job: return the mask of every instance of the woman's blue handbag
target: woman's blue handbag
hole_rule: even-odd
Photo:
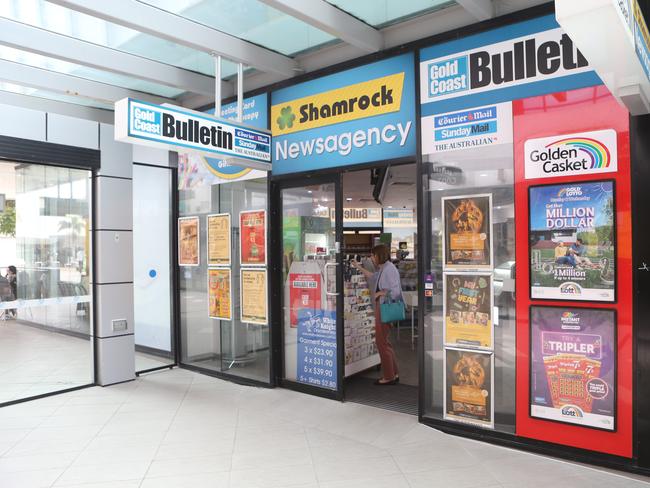
[[[380,304],[380,315],[382,323],[389,323],[396,322],[406,319],[405,303],[401,300],[392,300],[389,292],[386,296],[385,302]]]

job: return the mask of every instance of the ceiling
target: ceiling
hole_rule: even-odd
[[[233,95],[238,62],[244,65],[244,90],[250,90],[384,49],[543,3],[542,0],[183,0],[0,0],[0,103],[32,103],[34,98],[55,107],[83,107],[84,117],[88,118],[89,108],[110,112],[115,101],[128,96],[158,103],[173,103],[193,108],[214,102],[215,55],[222,56],[221,89],[223,98]]]

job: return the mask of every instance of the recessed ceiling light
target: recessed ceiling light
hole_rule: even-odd
[[[481,172],[480,177],[486,177],[488,176],[487,173],[482,173]]]
[[[312,194],[314,192],[312,190],[308,190],[308,194]]]
[[[390,205],[386,208],[391,209],[394,207]]]
[[[350,197],[347,197],[346,200],[347,201],[351,201],[354,200]]]

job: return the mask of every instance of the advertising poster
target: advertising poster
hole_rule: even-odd
[[[531,416],[612,431],[615,430],[616,324],[614,310],[533,306],[531,310],[531,369],[530,390]]]
[[[443,211],[444,247],[444,267],[454,269],[490,269],[492,265],[491,232],[491,194],[442,198]]]
[[[598,181],[531,187],[529,191],[529,212],[531,299],[580,300],[611,302],[615,301],[616,260],[615,243],[615,202],[613,181]]]
[[[449,346],[470,347],[493,349],[492,290],[492,275],[488,273],[445,273],[443,285],[444,298],[444,343]]]
[[[179,266],[199,266],[199,217],[186,217],[178,219],[178,231],[179,247],[178,251],[179,261]]]
[[[294,328],[298,326],[298,317],[301,309],[321,309],[321,277],[320,273],[316,274],[289,273],[290,299],[290,326]]]
[[[492,353],[445,348],[444,419],[493,428],[493,357]]]
[[[265,269],[241,269],[240,273],[241,285],[241,322],[255,324],[266,325],[268,321],[267,312],[267,291],[266,287],[267,279],[267,273]]]
[[[209,311],[209,317],[221,320],[232,320],[232,316],[231,273],[230,269],[216,268],[208,268],[208,275]]]
[[[207,248],[208,266],[230,266],[231,262],[231,223],[229,214],[216,214],[207,216],[207,239],[208,243]]]
[[[266,265],[266,210],[256,210],[254,211],[248,211],[240,212],[240,262],[242,266],[249,265]]]
[[[301,309],[298,314],[298,346],[297,359],[298,369],[297,380],[302,383],[325,388],[337,389],[337,353],[336,330],[336,312],[332,310],[310,309]]]

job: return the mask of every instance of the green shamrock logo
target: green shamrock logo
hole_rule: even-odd
[[[283,108],[282,107],[280,115],[277,119],[278,127],[279,125],[280,130],[284,130],[286,128],[293,128],[293,123],[296,117],[292,112],[291,106],[287,106]]]

